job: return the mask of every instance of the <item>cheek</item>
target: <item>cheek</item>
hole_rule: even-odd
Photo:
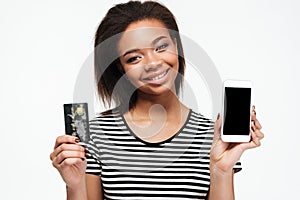
[[[129,80],[134,81],[138,78],[138,73],[137,75],[136,71],[129,71],[125,73],[127,74],[126,75]]]
[[[128,79],[133,85],[138,86],[139,80],[140,82],[141,75],[143,70],[141,66],[130,67],[126,67],[125,65],[124,70],[126,75]]]
[[[179,64],[178,55],[173,55],[172,57],[172,61],[174,65],[178,68]]]
[[[124,70],[125,74],[129,77],[135,77],[135,79],[141,74],[142,70],[143,70],[141,66],[134,66],[126,67],[125,65]]]
[[[174,64],[178,63],[178,54],[177,50],[175,46],[172,45],[169,47],[170,48],[160,54],[161,58],[167,63],[171,64],[175,65]]]
[[[171,53],[164,55],[164,58],[163,58],[166,63],[171,66],[172,66],[173,70],[174,70],[178,71],[179,65],[178,55],[173,53]]]

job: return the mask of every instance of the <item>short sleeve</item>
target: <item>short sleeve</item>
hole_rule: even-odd
[[[86,172],[87,174],[91,174],[101,176],[102,169],[101,164],[102,163],[98,160],[96,155],[92,147],[90,142],[88,143],[78,143],[82,146],[85,147],[87,151],[86,153],[87,165]]]
[[[93,140],[96,133],[93,131],[93,127],[96,125],[92,122],[94,121],[92,119],[90,122],[90,133],[87,140],[84,142],[82,142],[78,143],[84,147],[85,147],[86,151],[87,166],[86,171],[87,174],[91,174],[101,176],[102,170],[102,165],[100,159],[100,150],[95,143],[94,140]]]
[[[87,165],[86,172],[87,174],[91,174],[101,176],[102,169],[101,164],[93,155],[88,155],[87,158]]]
[[[235,173],[236,173],[242,170],[242,167],[241,162],[237,162],[234,166],[233,168],[234,172]]]

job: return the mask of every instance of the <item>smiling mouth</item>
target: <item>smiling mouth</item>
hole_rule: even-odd
[[[155,81],[161,79],[166,76],[168,72],[170,69],[168,69],[166,70],[160,74],[154,77],[150,78],[145,78],[142,80],[151,81]]]

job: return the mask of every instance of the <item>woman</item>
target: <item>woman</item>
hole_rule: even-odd
[[[50,155],[53,165],[57,168],[66,184],[68,199],[204,199],[217,200],[234,199],[233,174],[241,169],[238,160],[245,150],[259,146],[263,135],[253,107],[251,115],[252,123],[251,142],[232,145],[221,141],[220,137],[221,117],[215,123],[188,108],[180,102],[177,96],[180,90],[184,73],[185,63],[181,41],[176,22],[171,12],[161,4],[154,2],[129,2],[124,4],[119,4],[110,9],[98,28],[95,40],[95,72],[99,95],[104,102],[109,104],[116,103],[118,106],[101,114],[90,122],[90,137],[88,143],[80,143],[79,139],[72,136],[64,135],[57,138],[54,150]]]

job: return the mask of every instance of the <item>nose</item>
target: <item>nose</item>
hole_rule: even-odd
[[[162,61],[161,57],[152,49],[148,49],[146,54],[145,55],[145,63],[144,68],[146,72],[153,71],[155,71],[161,67],[163,62]]]

